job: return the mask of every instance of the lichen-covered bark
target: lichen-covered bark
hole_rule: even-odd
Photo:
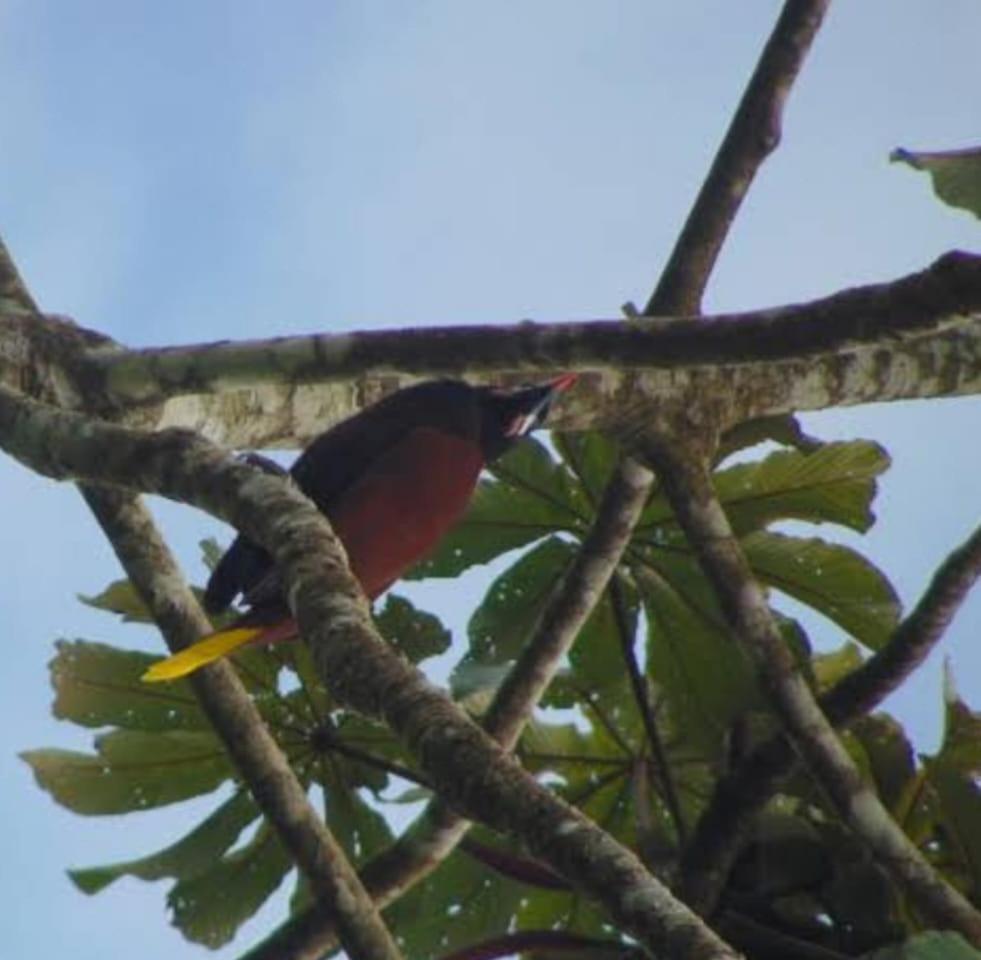
[[[34,364],[57,376],[85,410],[144,428],[187,427],[230,447],[300,446],[325,427],[413,379],[443,375],[528,379],[572,368],[586,372],[573,395],[566,397],[555,424],[559,429],[618,428],[624,420],[656,417],[661,409],[707,407],[725,426],[763,416],[877,401],[981,393],[981,257],[950,253],[926,270],[890,283],[848,290],[814,302],[749,313],[720,315],[682,324],[666,319],[379,331],[136,351],[125,350],[55,318],[27,324],[23,315],[0,316],[0,382],[40,399],[52,399],[38,391],[51,377],[30,372]]]
[[[734,952],[648,873],[634,854],[534,780],[503,749],[379,637],[371,621],[367,603],[345,562],[342,550],[325,519],[292,485],[233,459],[197,435],[182,430],[151,434],[99,423],[32,402],[0,388],[0,446],[34,470],[56,478],[122,485],[194,504],[233,524],[271,552],[284,576],[289,602],[323,681],[341,704],[386,721],[414,753],[421,769],[445,800],[461,813],[515,837],[585,893],[604,905],[616,922],[652,950],[680,958],[733,958]]]

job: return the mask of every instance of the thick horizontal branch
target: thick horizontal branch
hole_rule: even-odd
[[[153,428],[180,426],[196,429],[212,439],[233,446],[296,446],[332,423],[412,379],[435,376],[532,377],[559,370],[593,371],[563,406],[557,426],[563,430],[616,425],[626,414],[711,398],[726,423],[790,411],[912,397],[981,393],[981,256],[951,252],[925,270],[889,283],[850,289],[813,302],[753,312],[718,315],[679,323],[671,319],[431,328],[298,337],[131,351],[104,347],[88,350],[72,368],[94,410],[112,411],[130,424]]]
[[[284,576],[288,598],[322,680],[339,703],[386,721],[413,752],[423,773],[457,811],[523,841],[532,852],[604,906],[617,923],[653,951],[679,958],[734,958],[732,950],[646,871],[635,855],[577,811],[535,781],[503,749],[377,635],[362,592],[344,562],[342,549],[324,517],[292,485],[228,456],[197,435],[182,431],[151,434],[104,424],[38,404],[0,388],[0,446],[34,470],[56,478],[125,486],[194,504],[231,523],[270,552]]]

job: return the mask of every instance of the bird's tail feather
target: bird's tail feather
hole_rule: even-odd
[[[211,634],[181,651],[152,665],[142,676],[144,682],[156,682],[176,679],[184,676],[214,661],[251,642],[262,639],[262,635],[267,632],[267,628],[263,626],[234,627]]]

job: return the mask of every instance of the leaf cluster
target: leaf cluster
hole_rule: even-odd
[[[669,878],[720,776],[754,744],[777,729],[750,666],[727,632],[717,601],[661,493],[654,489],[608,593],[592,614],[517,747],[522,764]],[[186,683],[147,687],[138,678],[154,658],[89,640],[59,641],[51,667],[55,716],[96,731],[92,753],[40,748],[24,754],[40,786],[67,808],[85,815],[131,813],[212,793],[214,811],[170,847],[126,862],[69,871],[79,889],[96,894],[123,876],[173,881],[166,898],[175,924],[188,939],[214,947],[226,943],[293,870],[287,855],[240,784]],[[445,579],[504,556],[510,563],[491,583],[457,645],[438,618],[391,594],[376,615],[381,634],[415,662],[450,651],[457,656],[450,683],[453,695],[478,717],[526,642],[589,529],[620,452],[614,443],[593,433],[523,443],[481,481],[467,517],[412,576]],[[805,621],[779,612],[784,638],[816,692],[829,687],[886,642],[899,621],[900,604],[886,576],[856,550],[814,534],[815,524],[868,530],[877,479],[888,466],[886,451],[870,441],[783,447],[715,469],[714,485],[758,579],[779,607],[781,595],[810,610]],[[726,886],[723,907],[803,941],[855,956],[918,932],[922,921],[894,884],[856,845],[817,784],[797,773],[761,817]],[[357,865],[382,852],[392,841],[392,810],[429,795],[425,780],[388,730],[337,706],[320,682],[302,644],[247,650],[235,658],[249,692],[304,784],[322,803],[327,822]],[[444,865],[386,912],[409,958],[445,955],[505,932],[561,930],[615,946],[620,938],[602,914],[506,839],[478,827]],[[846,735],[847,747],[896,820],[949,879],[975,899],[981,890],[981,816],[977,780],[981,764],[981,719],[957,698],[951,683],[947,691],[945,740],[934,756],[917,757],[900,723],[885,713],[864,717]],[[150,619],[128,581],[84,601],[135,622]],[[815,650],[809,632],[844,634],[840,646]],[[305,886],[294,877],[293,910],[309,902]]]

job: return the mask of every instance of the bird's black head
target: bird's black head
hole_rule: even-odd
[[[481,388],[481,445],[487,462],[493,461],[529,432],[543,425],[556,396],[575,382],[577,375],[569,373],[561,376],[545,384],[509,390],[491,387]]]

